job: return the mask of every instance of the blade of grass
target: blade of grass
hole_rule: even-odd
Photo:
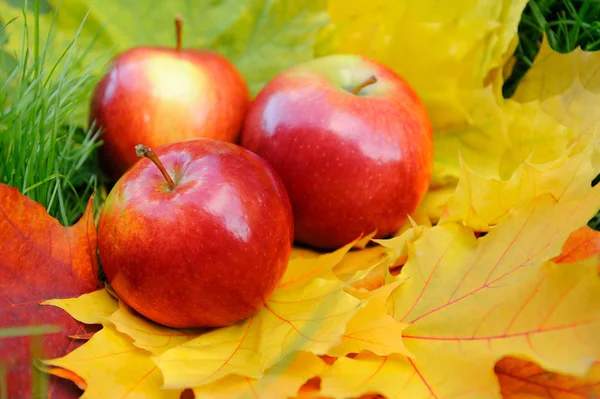
[[[98,62],[83,65],[82,57],[90,51],[90,47],[79,49],[78,40],[85,19],[68,47],[64,49],[54,49],[51,39],[42,48],[39,38],[39,0],[33,4],[34,12],[33,21],[28,21],[24,8],[21,22],[24,32],[20,55],[16,53],[17,65],[8,71],[3,68],[0,72],[3,90],[0,96],[0,182],[17,187],[28,196],[44,205],[50,214],[58,218],[65,226],[73,223],[81,216],[88,198],[98,188],[96,152],[99,145],[97,134],[91,130],[83,130],[77,126],[81,119],[76,113],[88,101],[95,79],[91,72]],[[52,64],[46,63],[49,53],[60,50],[59,60]]]

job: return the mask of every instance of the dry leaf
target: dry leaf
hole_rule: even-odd
[[[213,383],[193,390],[197,398],[208,399],[280,399],[294,396],[305,382],[316,375],[320,374],[325,367],[325,363],[315,355],[305,352],[301,352],[290,355],[265,372],[262,378],[258,380],[251,379],[247,377],[233,376],[226,377]]]
[[[75,321],[66,313],[59,309],[40,305],[44,301],[55,298],[67,298],[91,291],[97,288],[96,234],[93,222],[92,201],[89,202],[85,213],[79,222],[72,227],[63,227],[58,221],[47,214],[43,206],[21,195],[17,189],[0,184],[0,274],[0,329],[8,328],[0,339],[0,365],[8,370],[6,380],[0,380],[0,391],[6,392],[10,398],[28,398],[32,394],[31,357],[51,358],[64,355],[74,349],[78,344],[68,336],[85,332],[85,327]],[[53,378],[50,382],[48,396],[54,398],[73,397],[77,394],[70,386]],[[8,386],[1,386],[3,381],[7,381]]]
[[[86,324],[101,324],[111,315],[118,310],[118,301],[106,289],[102,289],[73,298],[50,300],[44,303],[58,307],[66,311],[74,318],[79,321]]]
[[[164,399],[176,399],[180,397],[181,390],[162,390],[163,380],[160,372],[147,352],[134,346],[129,338],[106,324],[103,329],[97,333],[83,346],[61,358],[45,361],[45,365],[63,368],[74,372],[86,382],[87,386],[82,398],[110,398],[147,399],[151,398]]]
[[[510,179],[504,181],[499,179],[483,176],[465,164],[461,164],[462,173],[456,191],[448,202],[440,223],[451,222],[459,222],[478,231],[489,231],[490,226],[497,224],[502,218],[507,216],[513,208],[529,203],[544,193],[549,193],[559,200],[566,200],[579,197],[590,189],[590,183],[600,170],[592,165],[593,146],[589,145],[582,151],[573,155],[567,150],[556,160],[545,164],[523,163],[515,172]]]
[[[161,354],[165,351],[190,340],[192,336],[197,336],[200,331],[191,331],[185,332],[156,324],[140,315],[115,297],[106,288],[77,298],[62,300],[51,301],[47,303],[61,308],[66,311],[77,320],[87,323],[98,323],[113,327],[118,331],[130,337],[133,341],[133,345],[148,352],[148,356]]]
[[[388,312],[386,304],[391,292],[400,286],[402,280],[387,284],[371,293],[366,305],[348,322],[345,332],[341,337],[341,343],[328,351],[329,356],[341,357],[351,353],[357,353],[363,351],[369,351],[382,356],[394,353],[410,356],[402,341],[402,332],[408,325],[396,321]]]
[[[164,375],[166,387],[195,388],[235,375],[231,378],[260,378],[267,369],[278,366],[280,361],[295,352],[306,351],[323,354],[339,343],[347,323],[360,309],[362,302],[344,291],[345,284],[334,276],[332,270],[344,257],[352,244],[332,253],[320,255],[310,251],[295,250],[284,278],[263,309],[256,315],[235,325],[208,331],[180,331],[157,325],[140,316],[123,304],[117,305],[117,299],[104,290],[73,299],[53,301],[52,304],[70,311],[76,319],[102,324],[128,336],[132,339],[131,345],[140,349],[137,353],[145,356],[147,361],[158,366]],[[50,364],[68,369],[83,377],[90,387],[93,383],[85,378],[86,369],[81,371],[78,363],[69,363],[68,367],[63,364],[64,358]],[[371,267],[369,263],[364,263],[365,268]],[[356,271],[361,268],[354,264]]]
[[[590,373],[586,378],[581,378],[553,373],[543,369],[536,364],[522,359],[511,357],[507,357],[500,360],[495,366],[495,372],[499,381],[503,399],[594,399],[600,397],[600,363],[595,363],[592,367]]]
[[[556,263],[572,263],[581,261],[600,254],[600,232],[592,229],[587,226],[584,226],[572,233],[564,245],[562,253],[557,257],[552,260]]]
[[[579,49],[564,55],[551,49],[547,40],[544,40],[532,67],[528,71],[518,86],[513,98],[524,103],[539,102],[543,111],[564,125],[591,133],[596,132],[600,125],[600,115],[597,111],[597,106],[600,102],[600,52],[585,52]]]
[[[522,163],[526,161],[537,164],[555,161],[563,154],[566,148],[581,138],[578,130],[566,127],[542,111],[538,103],[522,104],[512,100],[499,98],[493,91],[498,89],[499,84],[471,93],[462,100],[469,113],[469,120],[450,128],[438,128],[435,140],[435,160],[433,182],[434,188],[442,187],[449,182],[453,183],[461,174],[461,160],[482,176],[506,180],[510,178]]]
[[[365,283],[365,279],[376,269],[384,271],[392,267],[397,260],[398,256],[394,251],[379,245],[367,248],[362,250],[349,252],[335,267],[333,270],[335,277],[356,287]],[[372,289],[379,287],[383,282],[383,277],[380,280],[372,283],[378,285]]]
[[[320,254],[312,250],[295,248],[293,249],[288,267],[284,275],[278,285],[278,288],[283,288],[287,289],[294,286],[301,287],[311,282],[315,277],[335,278],[332,272],[334,266],[338,265],[356,242],[355,241],[331,253]]]
[[[83,391],[87,388],[87,384],[81,377],[74,373],[68,370],[58,367],[46,366],[42,364],[37,366],[40,370],[57,377],[68,380],[74,383],[79,389]]]
[[[198,331],[187,331],[172,329],[152,322],[137,313],[120,301],[118,310],[105,320],[113,325],[117,330],[133,339],[133,344],[137,347],[146,350],[154,355],[159,355],[172,348],[189,341],[193,337],[198,335]]]
[[[256,379],[261,377],[265,369],[270,368],[281,359],[296,351],[308,351],[318,354],[325,354],[332,347],[338,343],[347,323],[360,308],[361,301],[343,291],[343,283],[339,281],[308,277],[310,282],[306,284],[297,279],[292,286],[284,286],[276,289],[263,308],[254,316],[238,324],[205,333],[184,344],[167,351],[154,360],[165,376],[165,384],[169,387],[186,387],[203,385],[233,374]],[[290,264],[291,272],[296,274],[293,260]]]
[[[477,240],[470,229],[451,223],[429,229],[412,245],[411,254],[402,271],[409,278],[393,292],[393,310],[396,320],[409,324],[403,335],[404,345],[415,356],[411,359],[395,355],[384,358],[364,355],[351,359],[339,359],[323,377],[322,395],[338,397],[349,397],[372,392],[379,392],[390,398],[408,397],[418,399],[432,396],[442,398],[460,395],[473,398],[497,397],[498,386],[493,373],[493,365],[500,357],[517,354],[533,359],[544,367],[571,374],[585,375],[590,364],[600,353],[600,308],[600,281],[594,267],[589,263],[566,267],[544,262],[559,253],[570,232],[587,221],[600,205],[600,188],[595,188],[579,199],[557,203],[551,196],[543,196],[513,213],[487,235]]]

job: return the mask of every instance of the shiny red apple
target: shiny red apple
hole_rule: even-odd
[[[103,269],[112,287],[128,305],[154,322],[176,328],[208,327],[230,325],[253,314],[262,307],[286,269],[293,242],[293,218],[288,197],[280,179],[268,164],[258,156],[236,145],[212,139],[196,139],[158,147],[155,152],[143,147],[139,148],[149,159],[141,159],[120,178],[109,194],[101,214],[98,230],[98,248]]]
[[[295,219],[296,241],[320,248],[337,248],[363,235],[377,231],[376,237],[386,237],[395,231],[417,207],[428,189],[433,161],[433,142],[431,125],[426,110],[414,90],[396,73],[376,61],[355,55],[334,55],[306,62],[281,73],[268,83],[251,105],[242,130],[242,145],[266,159],[282,178],[290,197]]]
[[[177,18],[177,48],[153,47],[137,47],[124,52],[114,59],[109,71],[98,84],[93,94],[90,113],[90,122],[101,128],[104,144],[100,151],[102,163],[112,177],[117,178],[138,159],[131,149],[138,143],[144,143],[152,148],[172,142],[197,137],[212,138],[236,143],[249,103],[249,94],[246,84],[232,63],[222,56],[212,51],[181,48],[181,20]]]

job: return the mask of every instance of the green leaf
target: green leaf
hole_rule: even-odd
[[[138,45],[152,45],[175,46],[174,16],[178,13],[184,17],[183,40],[184,47],[213,49],[228,57],[239,69],[246,80],[252,93],[256,94],[266,82],[279,72],[300,62],[313,58],[318,32],[329,24],[326,0],[201,0],[197,1],[181,0],[164,1],[160,0],[47,0],[50,8],[40,7],[42,24],[40,30],[41,36],[46,38],[56,11],[51,57],[59,57],[75,35],[82,20],[87,19],[79,39],[79,46],[85,48],[95,40],[93,50],[87,55],[86,60],[103,59],[107,53],[112,56],[121,51]],[[18,17],[17,22],[24,20],[17,0],[0,0],[0,18],[6,20]],[[19,51],[21,44],[21,23],[14,23],[9,31],[11,35],[7,48],[8,52]]]

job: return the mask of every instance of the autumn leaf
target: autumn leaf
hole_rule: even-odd
[[[390,294],[403,282],[401,280],[387,284],[371,293],[366,305],[361,309],[355,315],[348,323],[345,331],[341,338],[340,344],[330,349],[327,355],[339,357],[352,353],[358,353],[362,351],[369,351],[381,356],[389,355],[394,353],[409,356],[410,354],[406,349],[402,341],[402,332],[408,325],[396,321],[388,312],[386,304]]]
[[[105,320],[113,325],[117,330],[133,339],[133,344],[137,347],[146,350],[154,355],[159,355],[170,349],[188,341],[199,334],[196,330],[187,332],[173,329],[156,324],[142,317],[136,313],[120,300],[118,309]]]
[[[127,305],[120,301],[107,290],[103,289],[77,298],[62,300],[48,301],[47,304],[56,306],[68,312],[74,318],[84,323],[110,325],[120,332],[130,337],[133,341],[133,345],[147,351],[151,354],[158,355],[171,348],[188,341],[194,336],[198,336],[198,331],[191,331],[185,332],[168,328],[152,322],[130,309]]]
[[[104,289],[76,298],[54,301],[50,303],[68,311],[78,320],[102,324],[113,332],[109,340],[112,346],[105,342],[93,351],[99,358],[112,357],[124,351],[125,343],[135,348],[136,358],[128,361],[143,361],[156,365],[156,375],[164,379],[164,386],[177,389],[194,388],[202,392],[214,388],[214,392],[228,392],[228,386],[234,383],[246,387],[249,383],[255,389],[278,392],[285,386],[273,378],[274,369],[284,374],[298,369],[294,355],[304,351],[322,355],[340,342],[347,323],[364,306],[362,301],[344,291],[345,283],[335,277],[332,271],[348,253],[352,244],[326,255],[299,249],[295,250],[285,275],[263,309],[250,318],[232,326],[209,330],[175,330],[154,324],[133,311]],[[93,367],[72,359],[89,359],[89,342],[70,356],[53,360],[46,365],[64,368],[83,378],[89,386],[102,386],[108,393],[113,380],[99,382],[91,371]],[[122,386],[138,386],[139,375],[122,375]],[[290,376],[297,389],[312,375],[304,379]],[[371,268],[371,263],[364,259],[362,267]],[[125,340],[116,339],[114,334],[129,338]],[[101,348],[113,348],[100,355]],[[314,366],[314,360],[307,360],[305,364]],[[388,318],[387,323],[398,324],[393,320]],[[353,268],[358,271],[359,267],[354,261]],[[380,298],[379,308],[385,307]],[[309,355],[300,355],[300,361]],[[227,387],[222,381],[227,378]],[[281,363],[289,359],[289,364]],[[104,367],[102,362],[96,367]],[[383,320],[383,312],[379,309]]]
[[[169,329],[155,324],[134,313],[105,288],[76,298],[49,301],[48,303],[68,311],[75,319],[87,323],[99,323],[103,325],[103,329],[90,338],[89,342],[63,357],[45,361],[43,370],[48,373],[83,384],[85,392],[83,397],[95,398],[99,397],[158,398],[179,398],[181,391],[163,390],[163,376],[152,360],[153,353],[160,353],[170,347],[169,343],[177,345],[178,331],[174,330],[169,334]],[[117,329],[128,332],[131,336],[121,333]],[[170,335],[177,335],[172,341]]]
[[[77,40],[79,54],[93,42],[91,49],[81,64],[106,58],[131,47],[143,45],[157,45],[173,47],[175,43],[174,16],[180,13],[184,18],[183,43],[185,47],[214,49],[230,59],[242,73],[252,93],[256,94],[265,83],[279,72],[298,63],[313,58],[317,32],[329,23],[325,0],[279,0],[273,1],[255,0],[197,1],[173,0],[166,2],[161,0],[135,1],[97,0],[49,0],[50,8],[40,15],[40,37],[43,47],[56,11],[56,18],[53,28],[54,40],[51,44],[48,55],[53,63],[71,43],[81,24],[85,20]],[[8,27],[9,39],[7,50],[19,52],[21,47],[22,33],[20,29],[21,9],[9,0],[0,0],[0,12],[5,22],[17,16],[15,23]],[[34,14],[30,12],[28,16],[31,20]]]
[[[6,386],[0,386],[0,392],[7,392],[9,397],[28,398],[35,393],[31,391],[32,383],[32,357],[48,358],[62,356],[75,348],[78,344],[68,336],[85,332],[85,326],[75,321],[66,313],[59,309],[40,304],[48,299],[73,297],[93,290],[97,288],[96,234],[93,222],[92,199],[88,204],[85,214],[77,224],[71,227],[64,227],[56,220],[48,215],[42,206],[20,194],[17,189],[0,184],[0,275],[0,362],[0,367],[7,371]],[[75,397],[74,390],[62,381],[51,379],[47,395],[52,398]]]
[[[592,367],[588,376],[584,378],[577,378],[572,376],[557,374],[544,370],[536,364],[522,359],[511,357],[506,357],[497,362],[494,370],[500,384],[502,397],[508,399],[591,399],[600,397],[600,363],[595,363]]]
[[[349,398],[378,393],[389,399],[404,398],[423,398],[432,397],[425,386],[421,387],[416,384],[410,385],[411,381],[420,378],[416,375],[406,375],[411,366],[410,362],[407,357],[396,355],[381,357],[369,352],[363,352],[352,358],[345,357],[337,359],[335,363],[321,376],[320,393],[323,397],[332,398]]]
[[[563,125],[578,129],[586,133],[593,133],[600,125],[600,116],[597,111],[597,105],[600,101],[600,52],[585,52],[579,48],[567,54],[558,53],[551,48],[545,39],[533,64],[519,84],[513,98],[523,103],[539,102],[543,112],[553,117]]]
[[[179,349],[177,354],[185,358],[190,356],[182,342],[195,337],[199,338],[209,334],[196,331],[183,332],[156,325],[136,314],[122,304],[117,308],[117,299],[108,294],[105,289],[73,299],[51,301],[53,305],[68,309],[77,319],[92,322],[100,322],[114,330],[118,329],[131,337],[133,346],[144,349],[149,352],[135,352],[140,356],[122,361],[141,361],[141,354],[145,355],[148,361],[161,359],[153,356],[164,352],[170,348]],[[257,379],[242,375],[230,374],[213,382],[201,385],[194,390],[199,397],[229,398],[235,391],[241,399],[252,394],[267,398],[280,398],[284,391],[290,397],[310,378],[322,371],[324,363],[315,356],[301,351],[289,353],[286,358],[281,357]],[[367,303],[348,324],[345,331],[338,329],[341,344],[333,349],[336,353],[347,352],[355,348],[367,348],[385,353],[402,348],[401,333],[404,325],[395,321],[388,315],[385,303],[390,293],[402,281],[398,281],[373,292]],[[118,346],[108,344],[103,341],[95,347],[87,344],[71,355],[64,358],[46,362],[48,366],[61,367],[46,371],[54,373],[70,370],[76,372],[70,376],[81,376],[87,383],[99,385],[97,379],[103,376],[90,375],[85,362],[114,357],[130,350],[123,341],[111,337],[110,342],[116,341]],[[323,259],[334,259],[329,265],[330,269],[340,261],[340,256],[335,253],[312,257],[314,270],[319,270],[324,274]],[[121,375],[119,386],[139,386],[139,374],[116,371]],[[117,394],[108,387],[116,382],[104,380],[102,395]],[[264,337],[265,345],[272,345],[273,336],[269,334]],[[294,278],[294,291],[304,286],[298,279]],[[307,266],[305,257],[297,256],[298,265]],[[224,334],[221,328],[213,333],[215,339]],[[194,381],[187,376],[187,386],[192,387]],[[162,391],[156,391],[154,397],[162,397]],[[161,372],[152,370],[152,374],[158,376]],[[368,316],[372,313],[376,316],[371,321]],[[227,349],[227,341],[220,348]],[[316,350],[309,345],[304,345],[309,349]],[[93,367],[104,367],[101,363]],[[347,249],[337,252],[346,253]],[[240,365],[247,368],[252,365]],[[112,315],[105,315],[112,310]],[[291,276],[296,274],[292,269]],[[202,365],[194,364],[196,368]]]
[[[78,297],[65,299],[47,300],[45,304],[58,307],[66,311],[74,318],[82,323],[91,324],[102,324],[119,308],[117,299],[113,296],[106,289],[103,289],[82,295]]]
[[[379,287],[384,284],[385,272],[391,268],[399,257],[393,250],[382,246],[378,245],[358,251],[353,251],[349,253],[334,267],[333,272],[336,278],[351,285],[345,289],[357,298],[362,296],[350,287],[357,289],[364,288],[367,292]]]
[[[72,371],[86,382],[87,386],[82,398],[119,398],[126,397],[130,399],[142,398],[179,399],[182,390],[170,390],[162,389],[163,380],[160,372],[149,356],[147,352],[134,346],[129,338],[117,331],[109,325],[104,325],[103,329],[97,333],[83,346],[61,358],[45,361],[45,365],[57,367]]]
[[[284,277],[281,286],[276,289],[263,308],[255,315],[237,324],[204,333],[186,343],[169,350],[154,360],[165,377],[165,387],[182,387],[199,386],[210,383],[232,374],[257,379],[263,375],[264,370],[273,366],[281,359],[296,351],[307,351],[317,354],[325,354],[331,347],[338,344],[348,322],[360,308],[362,302],[343,290],[343,282],[314,277],[308,273],[305,278],[307,282],[300,280],[293,280],[295,284],[287,285],[288,280]],[[302,263],[292,260],[288,266],[288,274],[297,275],[296,266]]]
[[[370,292],[384,285],[391,269],[401,266],[406,261],[407,243],[415,240],[422,231],[423,226],[431,226],[429,219],[423,214],[413,214],[401,227],[392,239],[371,239],[371,244],[376,244],[358,251],[352,251],[346,254],[333,269],[334,277],[350,285],[345,289],[354,296],[361,299],[370,296]],[[414,219],[419,220],[420,226]]]
[[[536,361],[544,368],[584,377],[592,361],[600,355],[600,342],[596,339],[600,332],[600,280],[594,266],[589,262],[566,267],[546,262],[559,253],[570,232],[584,224],[600,205],[600,188],[594,188],[579,199],[557,203],[551,196],[543,196],[515,211],[486,235],[477,239],[469,228],[450,223],[428,229],[411,247],[411,252],[402,272],[409,278],[394,291],[392,299],[395,319],[408,325],[403,334],[404,345],[415,357],[362,355],[352,358],[339,359],[322,377],[322,392],[323,396],[348,397],[377,391],[389,398],[409,397],[414,398],[465,396],[474,398],[498,397],[498,385],[493,372],[494,362],[507,355],[521,355]]]
[[[292,252],[290,262],[284,275],[278,285],[278,288],[289,288],[293,286],[301,287],[311,282],[313,278],[322,277],[330,279],[335,278],[333,271],[345,258],[355,242],[352,242],[341,248],[330,253],[321,254],[314,251],[302,248],[294,248]],[[364,263],[360,263],[358,267],[364,267]]]
[[[487,231],[510,213],[513,208],[527,204],[543,193],[549,193],[554,197],[560,200],[566,200],[579,197],[590,189],[590,183],[600,170],[593,165],[592,158],[594,150],[593,145],[589,145],[579,153],[571,154],[572,150],[566,150],[555,160],[547,163],[537,164],[530,162],[523,162],[508,180],[503,180],[483,176],[465,164],[461,164],[461,175],[455,192],[450,198],[439,223],[452,222],[459,222],[478,231]]]
[[[572,263],[581,261],[600,254],[600,232],[592,229],[587,226],[584,226],[572,233],[564,245],[562,253],[552,260],[556,263]]]
[[[214,399],[276,399],[293,397],[307,380],[321,373],[325,366],[324,362],[312,353],[301,352],[290,355],[265,372],[262,378],[258,380],[251,379],[247,377],[233,376],[226,377],[216,382],[194,389],[195,394],[197,398]]]
[[[64,379],[71,381],[78,388],[83,391],[87,388],[87,384],[81,377],[74,373],[68,370],[59,367],[55,367],[47,366],[42,364],[38,364],[37,367],[40,370],[48,374]]]

